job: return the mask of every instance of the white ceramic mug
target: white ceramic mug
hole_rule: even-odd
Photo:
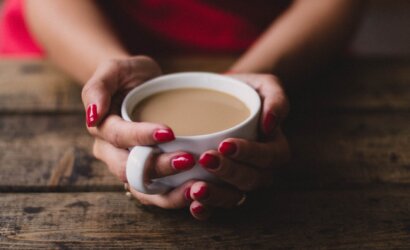
[[[261,104],[260,98],[256,91],[245,83],[229,77],[217,74],[200,72],[188,72],[165,75],[150,80],[132,90],[125,98],[122,104],[121,113],[124,120],[132,121],[131,116],[133,109],[138,102],[151,95],[160,92],[173,89],[186,88],[202,88],[220,91],[235,96],[245,104],[250,110],[250,116],[240,123],[228,129],[204,135],[186,136],[176,136],[175,140],[157,145],[162,152],[186,151],[197,156],[210,149],[216,149],[221,141],[227,138],[234,137],[248,139],[256,139],[258,121]],[[126,166],[126,174],[129,185],[140,192],[151,194],[163,193],[171,188],[176,187],[191,179],[197,179],[211,181],[216,181],[215,177],[209,173],[197,164],[192,169],[170,176],[149,180],[146,174],[146,167],[147,163],[156,148],[145,146],[136,146],[131,149]]]

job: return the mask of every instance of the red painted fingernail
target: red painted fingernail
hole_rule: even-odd
[[[203,213],[204,209],[204,208],[203,206],[198,204],[197,206],[192,207],[192,209],[193,213],[198,214],[199,214]]]
[[[277,123],[277,119],[276,115],[272,114],[273,113],[268,113],[265,118],[263,124],[265,134],[268,135],[272,133],[276,127]]]
[[[208,187],[206,186],[201,186],[199,190],[193,193],[193,194],[196,199],[203,199],[201,200],[208,198],[209,194]]]
[[[222,142],[219,146],[218,150],[221,154],[225,156],[234,155],[236,153],[237,149],[236,145],[234,143],[230,142]]]
[[[219,166],[219,158],[213,155],[206,153],[200,157],[199,162],[202,166],[208,169],[213,169],[213,170],[218,168]]]
[[[191,189],[189,186],[185,191],[184,195],[186,200],[190,202],[194,201],[193,200],[190,195],[190,191]]]
[[[191,168],[195,165],[195,161],[193,156],[191,154],[185,153],[184,154],[178,155],[172,158],[171,163],[172,167],[177,170],[186,170]]]
[[[172,130],[167,128],[168,129],[158,129],[154,132],[153,137],[156,141],[161,142],[166,142],[174,140],[175,138],[174,134]]]
[[[98,118],[97,108],[96,104],[89,104],[86,111],[86,122],[88,127],[92,127],[96,125]]]

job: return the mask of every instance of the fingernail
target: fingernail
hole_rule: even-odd
[[[192,209],[193,213],[198,214],[202,214],[204,210],[204,207],[203,206],[198,204],[197,206],[192,207]]]
[[[86,113],[86,122],[88,127],[92,127],[95,126],[98,119],[97,108],[96,104],[92,104],[88,105]]]
[[[201,186],[199,190],[193,193],[193,196],[197,199],[203,199],[201,200],[208,198],[209,194],[208,187],[206,186]]]
[[[274,130],[276,127],[277,123],[277,119],[276,115],[272,114],[273,113],[268,113],[265,118],[263,123],[264,129],[264,131],[266,135],[270,135]]]
[[[174,159],[171,160],[171,164],[174,169],[179,170],[186,170],[191,168],[195,165],[195,161],[193,156],[190,154],[186,153],[184,154],[178,155],[172,158]]]
[[[186,200],[190,202],[194,201],[193,200],[190,195],[190,191],[191,189],[189,186],[185,191],[184,195]]]
[[[199,160],[200,165],[201,165],[206,168],[209,169],[215,170],[216,169],[219,167],[219,158],[213,155],[207,153],[203,155],[202,155]]]
[[[158,141],[159,142],[166,142],[174,140],[175,138],[174,134],[172,130],[167,128],[168,129],[158,129],[154,132],[153,136],[154,140]]]
[[[225,156],[234,155],[236,153],[237,149],[236,145],[234,143],[230,142],[222,142],[219,146],[218,150],[221,154]]]

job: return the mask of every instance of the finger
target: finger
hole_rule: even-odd
[[[198,201],[205,206],[227,208],[234,208],[243,197],[243,192],[229,187],[221,187],[211,183],[207,183],[202,181],[198,181],[193,184],[190,189],[190,197],[194,200]]]
[[[109,143],[100,139],[96,139],[94,143],[93,149],[93,153],[96,158],[104,162],[108,167],[111,173],[118,177],[122,182],[127,182],[125,168],[129,153],[128,150],[116,148]]]
[[[158,178],[167,176],[191,169],[195,164],[195,160],[192,154],[180,151],[178,152],[168,153],[164,153],[158,154],[155,158],[154,156],[154,161],[151,168],[150,175],[150,179]]]
[[[278,128],[279,124],[285,119],[289,111],[289,105],[288,100],[284,91],[282,87],[279,79],[273,75],[267,74],[242,74],[244,75],[239,74],[237,75],[230,75],[235,78],[236,78],[245,82],[254,88],[261,96],[263,100],[262,108],[261,125],[261,129],[266,135],[270,135],[274,133],[276,128]]]
[[[236,138],[229,138],[223,141],[219,144],[218,151],[223,155],[230,158],[240,162],[248,164],[260,168],[266,168],[277,167],[281,166],[289,161],[290,157],[290,151],[288,142],[282,131],[279,129],[278,133],[275,134],[272,141],[264,142],[260,142],[252,141]]]
[[[131,187],[130,191],[133,195],[141,204],[149,206],[157,206],[166,209],[176,209],[185,207],[189,204],[186,199],[185,193],[188,188],[192,185],[194,181],[189,181],[176,188],[165,194],[148,195],[148,194],[141,193],[132,188]]]
[[[137,56],[126,59],[118,60],[109,60],[99,65],[96,71],[85,85],[82,91],[82,99],[86,109],[86,119],[88,127],[93,127],[100,123],[103,117],[108,113],[111,102],[111,97],[120,90],[126,92],[145,81],[161,74],[161,71],[157,63],[150,58],[145,56]]]
[[[94,127],[88,128],[89,132],[93,135],[109,142],[116,147],[121,148],[126,148],[138,145],[151,145],[171,141],[175,139],[175,137],[172,130],[164,125],[144,122],[130,122],[123,120],[119,115],[109,115],[99,127]]]
[[[108,113],[111,102],[111,98],[120,86],[118,79],[118,75],[120,71],[120,66],[119,61],[111,60],[104,63],[99,66],[94,74],[85,85],[82,90],[82,101],[85,106],[86,110],[86,121],[88,127],[93,127],[100,123],[103,117]]]
[[[208,207],[197,201],[193,201],[190,206],[190,211],[193,217],[199,220],[203,221],[209,219],[212,213],[212,209],[209,207]]]
[[[200,165],[223,181],[228,183],[234,186],[243,191],[250,191],[263,186],[267,186],[271,184],[272,176],[269,169],[256,169],[234,161],[226,157],[224,157],[214,150],[210,150],[201,155],[199,161]]]

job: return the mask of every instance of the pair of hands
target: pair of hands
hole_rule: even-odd
[[[206,219],[211,215],[213,208],[234,208],[243,198],[243,193],[271,185],[273,170],[288,161],[290,155],[288,143],[280,127],[279,121],[283,121],[288,112],[288,102],[284,92],[277,78],[272,75],[262,74],[231,74],[228,76],[236,78],[248,84],[256,90],[263,100],[262,113],[260,120],[260,137],[258,141],[252,141],[236,138],[229,138],[223,141],[217,149],[204,152],[199,158],[199,163],[207,170],[219,178],[223,184],[208,183],[203,181],[191,180],[165,194],[155,195],[149,195],[138,192],[131,188],[132,195],[145,205],[152,205],[169,209],[181,208],[189,206],[191,214],[200,221]],[[122,100],[130,90],[148,80],[161,74],[161,70],[157,63],[147,56],[135,56],[127,59],[111,60],[101,64],[82,90],[82,98],[86,109],[88,130],[95,138],[93,149],[94,156],[106,163],[110,171],[126,184],[125,167],[129,152],[127,148],[137,145],[153,145],[173,139],[172,130],[165,125],[142,122],[127,122],[120,117],[120,108]],[[195,157],[188,152],[179,151],[171,153],[159,153],[152,158],[149,169],[149,173],[152,178],[158,178],[189,170],[195,163]]]

